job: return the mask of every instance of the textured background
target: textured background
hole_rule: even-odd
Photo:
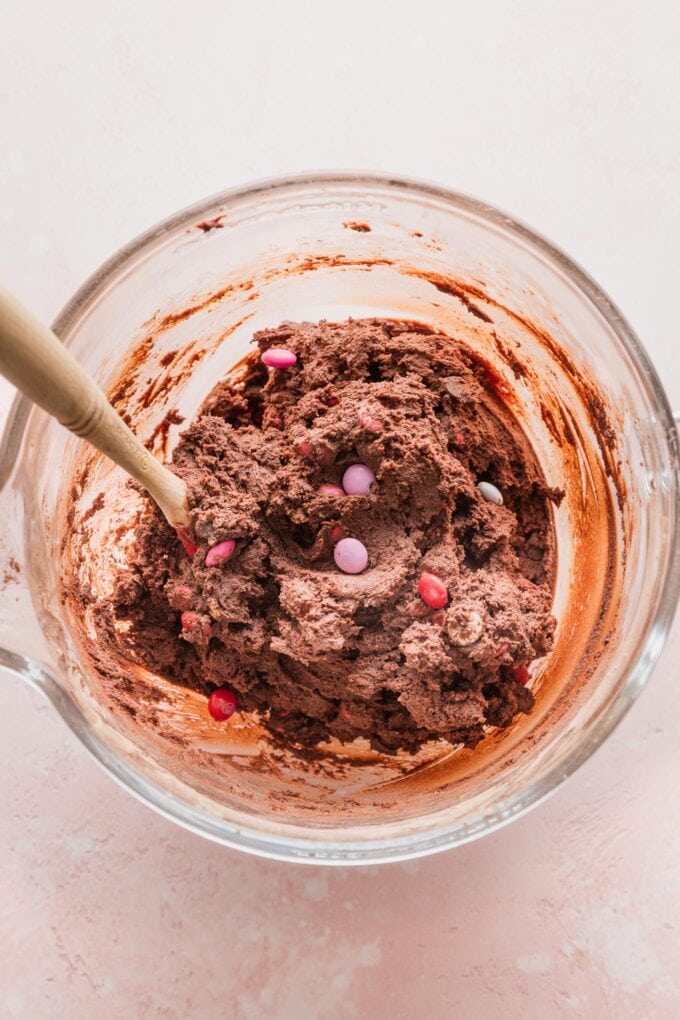
[[[451,3],[261,3],[44,2],[0,0],[0,278],[48,320],[103,258],[158,219],[225,186],[295,169],[351,167],[383,169],[439,180],[502,206],[545,233],[586,266],[622,307],[655,359],[675,406],[680,408],[680,287],[680,133],[678,129],[680,10],[672,0],[640,5],[627,0],[479,2],[453,12]],[[444,856],[381,869],[320,871],[245,858],[179,830],[130,799],[93,765],[48,708],[12,678],[0,676],[0,1017],[4,1020],[158,1018],[457,1018],[544,1020],[554,1018],[674,1018],[680,1015],[679,914],[678,679],[679,625],[649,688],[614,736],[549,803],[497,835]]]

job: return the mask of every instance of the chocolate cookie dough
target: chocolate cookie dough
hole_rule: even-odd
[[[561,495],[546,488],[537,461],[523,433],[498,396],[486,366],[455,340],[412,322],[370,319],[338,323],[287,323],[254,336],[258,348],[236,374],[216,386],[174,451],[173,466],[189,487],[196,552],[188,556],[156,507],[150,503],[139,528],[134,560],[118,583],[106,626],[110,639],[127,657],[207,695],[226,686],[241,710],[257,710],[269,728],[283,739],[310,746],[333,737],[346,742],[363,736],[379,751],[413,750],[432,738],[475,746],[488,726],[504,727],[534,704],[528,684],[532,662],[550,651],[554,627],[551,605],[554,564],[554,537],[549,504]],[[219,701],[227,719],[232,702]]]

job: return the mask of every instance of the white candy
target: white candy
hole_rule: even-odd
[[[447,633],[451,643],[457,646],[465,646],[475,643],[482,637],[484,630],[484,623],[479,613],[473,610],[461,619],[460,610],[454,610],[447,613],[446,626]]]
[[[484,499],[497,505],[503,505],[504,500],[502,494],[499,489],[489,482],[483,481],[478,483],[478,487]]]

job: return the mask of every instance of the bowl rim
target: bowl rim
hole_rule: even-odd
[[[342,170],[299,173],[264,179],[227,189],[195,203],[155,224],[119,249],[87,278],[52,322],[54,331],[64,336],[105,285],[111,282],[125,265],[171,233],[221,206],[252,200],[258,195],[308,187],[335,186],[395,188],[417,199],[434,198],[496,226],[525,243],[559,269],[589,299],[613,331],[647,385],[673,470],[671,480],[673,515],[665,573],[659,592],[656,612],[615,699],[590,727],[587,740],[583,740],[535,781],[500,801],[491,816],[483,816],[471,825],[459,822],[412,835],[342,844],[277,835],[209,817],[130,767],[94,732],[80,710],[50,671],[26,658],[0,648],[0,664],[19,674],[47,695],[67,725],[109,775],[141,801],[183,827],[217,843],[269,858],[325,864],[371,864],[417,858],[472,841],[501,827],[546,799],[596,751],[625,715],[648,680],[665,643],[680,595],[679,488],[676,423],[664,389],[647,351],[619,309],[587,272],[556,246],[528,226],[494,206],[442,185],[387,173]],[[18,394],[11,406],[0,447],[0,490],[12,470],[32,406],[27,399]]]

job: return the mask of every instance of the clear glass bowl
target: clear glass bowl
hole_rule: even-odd
[[[414,756],[383,757],[362,747],[334,748],[314,759],[274,746],[256,720],[236,717],[228,727],[216,727],[207,717],[204,699],[137,669],[158,719],[155,727],[143,726],[100,681],[89,610],[74,613],[66,595],[74,579],[104,595],[124,559],[138,503],[118,471],[20,398],[14,403],[0,450],[0,499],[5,521],[0,572],[20,579],[0,592],[0,663],[41,689],[96,759],[133,794],[175,821],[215,841],[265,856],[321,863],[371,863],[409,858],[457,845],[494,830],[546,797],[591,754],[622,717],[648,678],[665,640],[679,593],[677,434],[664,392],[643,348],[624,319],[595,283],[558,250],[501,212],[464,196],[427,184],[359,174],[316,174],[233,189],[174,216],[120,251],[85,284],[58,318],[54,328],[160,455],[170,450],[180,428],[165,417],[174,408],[188,420],[215,382],[244,356],[253,330],[282,321],[374,315],[418,319],[462,338],[489,362],[491,376],[530,436],[550,484],[566,488],[567,496],[554,515],[558,539],[557,645],[535,681],[536,709],[501,733],[492,731],[474,752],[433,744]],[[93,499],[104,490],[105,509],[91,513]]]

